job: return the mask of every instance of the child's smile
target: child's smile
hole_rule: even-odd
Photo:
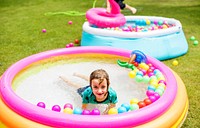
[[[94,96],[95,94],[96,100],[100,102],[105,100],[108,94],[107,95],[108,87],[107,89],[108,84],[107,86],[107,80],[106,79],[102,79],[104,80],[100,83],[101,82],[97,79],[93,79],[91,85]]]

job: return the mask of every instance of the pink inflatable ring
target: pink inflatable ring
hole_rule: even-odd
[[[108,13],[107,14],[106,9],[102,8],[93,8],[89,10],[88,10],[86,14],[86,18],[87,18],[89,23],[96,26],[101,27],[117,27],[122,26],[126,23],[126,19],[125,19],[124,15],[120,14],[121,13],[117,14]]]

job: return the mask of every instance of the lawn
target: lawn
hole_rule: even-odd
[[[57,12],[76,11],[84,14],[89,8],[92,8],[94,0],[75,0],[71,1],[67,0],[18,0],[0,0],[0,76],[4,73],[9,66],[23,58],[43,51],[65,47],[65,45],[77,39],[81,40],[82,26],[85,21],[85,15],[77,16],[73,16],[60,14],[54,15],[44,15],[49,12]],[[174,67],[171,62],[176,59],[162,61],[168,66],[176,72],[182,79],[186,86],[189,100],[189,109],[187,117],[182,127],[183,128],[200,128],[200,114],[199,108],[200,86],[200,66],[199,68],[200,60],[200,45],[194,46],[192,41],[190,39],[191,36],[195,36],[198,41],[200,41],[200,4],[200,0],[161,0],[157,1],[151,0],[125,0],[130,5],[135,6],[138,10],[136,15],[151,16],[160,16],[178,19],[182,24],[183,30],[187,39],[189,47],[187,54],[177,58],[179,65]],[[105,7],[105,0],[98,0],[95,5],[97,7]],[[131,15],[130,11],[125,10],[121,12],[127,15]],[[44,27],[48,31],[45,33],[41,32]],[[68,21],[73,21],[72,25],[68,25]]]

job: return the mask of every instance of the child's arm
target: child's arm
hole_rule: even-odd
[[[77,84],[73,83],[63,76],[59,76],[62,80],[71,86],[78,88],[82,87],[81,86]]]
[[[89,81],[89,78],[86,76],[81,74],[75,73],[73,75],[81,78],[87,81]]]
[[[106,0],[107,6],[107,11],[109,14],[111,10],[111,6],[109,0]]]
[[[108,114],[109,109],[114,108],[112,107],[116,107],[116,104],[110,103],[112,104],[109,104],[105,111],[104,110],[103,115]]]

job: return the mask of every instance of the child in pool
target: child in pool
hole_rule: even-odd
[[[110,85],[109,76],[106,71],[102,69],[100,69],[93,71],[90,75],[90,79],[89,79],[85,76],[80,74],[74,74],[74,75],[84,79],[88,81],[88,79],[90,83],[91,84],[85,87],[82,87],[78,85],[71,82],[65,78],[63,77],[61,77],[64,81],[70,85],[71,85],[78,88],[77,91],[81,96],[82,98],[82,109],[87,109],[87,106],[89,103],[94,104],[108,104],[108,106],[103,113],[103,114],[107,114],[108,110],[111,108],[115,107],[117,102],[117,96],[115,91],[110,87],[108,86]]]
[[[134,15],[137,11],[136,8],[132,7],[127,4],[123,3],[124,0],[115,0],[118,4],[120,7],[120,9],[124,10],[123,9],[125,8],[131,10],[131,11]],[[107,11],[109,14],[111,10],[111,6],[109,0],[107,0]]]

